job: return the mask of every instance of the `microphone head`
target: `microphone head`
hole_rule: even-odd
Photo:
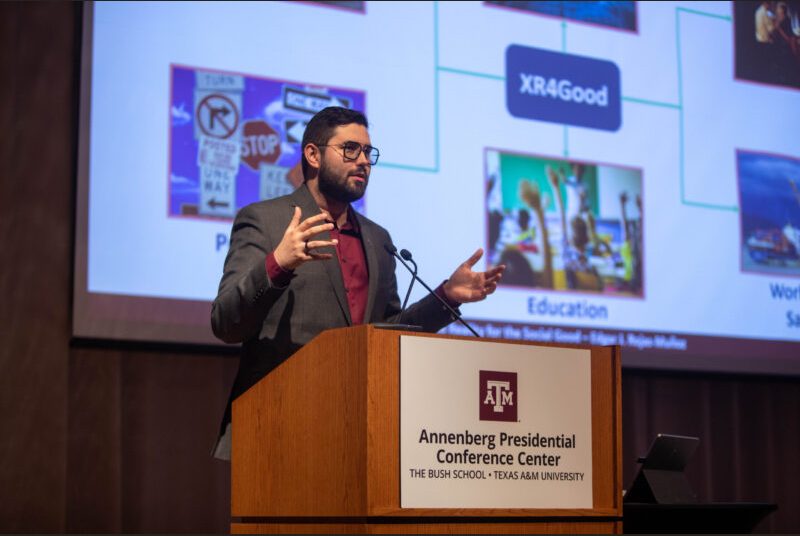
[[[406,249],[402,249],[400,252],[401,257],[405,260],[407,261],[411,261],[412,259],[412,254]]]
[[[391,244],[387,243],[384,243],[384,248],[389,254],[394,255],[396,254],[397,250],[395,246]]]

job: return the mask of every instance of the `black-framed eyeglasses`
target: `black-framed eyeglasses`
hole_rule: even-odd
[[[331,147],[340,148],[345,159],[347,160],[354,161],[358,159],[362,151],[371,165],[376,165],[378,161],[380,154],[378,149],[370,145],[361,145],[360,143],[353,141],[346,141],[340,144],[334,145],[318,144],[318,147]]]

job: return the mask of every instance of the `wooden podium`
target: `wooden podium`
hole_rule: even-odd
[[[620,348],[616,347],[585,347],[591,350],[592,509],[479,509],[457,508],[410,509],[400,507],[400,418],[399,353],[401,335],[463,340],[468,338],[376,329],[369,325],[325,331],[233,402],[232,427],[232,533],[622,533]]]

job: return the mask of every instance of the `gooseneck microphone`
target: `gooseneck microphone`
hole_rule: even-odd
[[[416,280],[414,276],[416,276],[418,269],[416,262],[414,261],[410,252],[403,248],[400,252],[401,257],[407,261],[413,264],[412,278],[406,293],[404,301],[403,301],[400,314],[398,318],[398,323],[401,323],[403,315],[407,306],[411,291]]]
[[[454,309],[440,296],[433,290],[417,275],[416,270],[411,268],[406,262],[406,260],[413,262],[416,269],[416,264],[411,258],[411,253],[404,249],[401,253],[407,253],[408,260],[405,255],[398,255],[397,248],[390,244],[384,244],[385,250],[399,260],[402,265],[411,273],[412,279],[417,281],[447,309],[455,319],[461,323],[476,337],[480,338],[480,335],[462,318],[461,314]]]

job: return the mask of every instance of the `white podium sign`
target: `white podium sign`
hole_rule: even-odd
[[[400,418],[401,508],[592,508],[591,358],[589,350],[410,336],[400,336]]]

